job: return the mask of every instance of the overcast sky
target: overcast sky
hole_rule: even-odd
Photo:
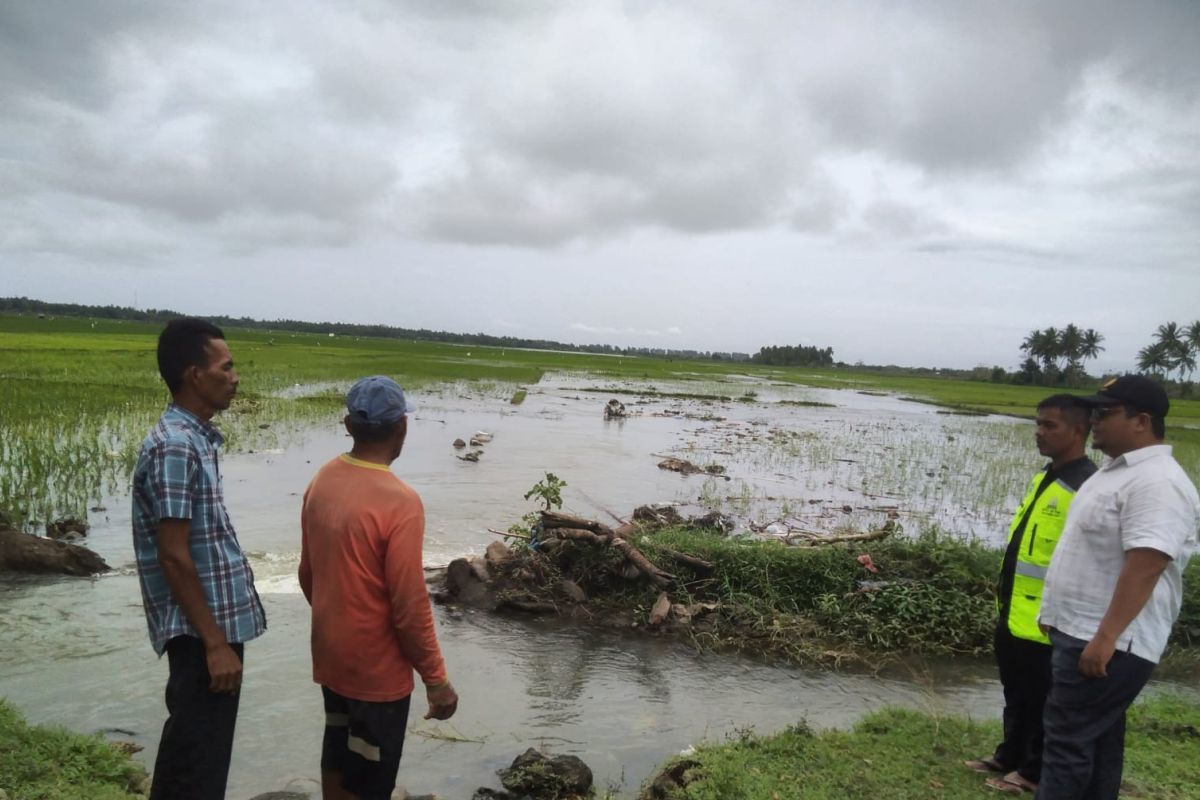
[[[159,2],[46,0],[0,3],[0,295],[259,317],[351,321],[612,344],[748,351],[770,344],[831,345],[840,361],[959,367],[1017,364],[1026,331],[1071,322],[1103,332],[1107,350],[1092,368],[1126,370],[1160,322],[1200,319],[1200,2],[1020,2],[707,2],[427,0],[404,2]]]

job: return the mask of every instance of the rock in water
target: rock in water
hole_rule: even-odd
[[[487,546],[484,557],[492,574],[497,573],[512,557],[512,550],[502,542],[498,541],[493,541]]]
[[[87,536],[89,527],[86,522],[70,516],[47,524],[45,529],[47,537],[57,540],[72,541],[83,539]]]
[[[586,592],[576,583],[568,579],[564,579],[560,584],[561,591],[574,603],[582,603],[586,602],[587,598]]]
[[[514,760],[509,768],[498,771],[501,782],[511,792],[526,793],[539,800],[555,800],[587,794],[592,789],[593,777],[590,768],[578,757],[566,755],[548,757],[531,748]]]
[[[480,607],[486,607],[492,604],[491,594],[486,583],[482,581],[470,561],[464,558],[454,559],[448,566],[446,574],[446,589],[457,602]]]
[[[662,624],[665,620],[670,612],[671,608],[671,603],[668,596],[664,591],[658,598],[650,613],[648,621],[650,626],[654,627]]]
[[[38,574],[60,574],[84,576],[111,571],[110,567],[94,552],[81,546],[39,537],[14,530],[0,530],[0,572],[7,571]]]

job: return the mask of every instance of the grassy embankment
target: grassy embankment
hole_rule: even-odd
[[[992,753],[1000,732],[998,722],[981,723],[958,717],[891,709],[867,716],[850,731],[811,732],[802,724],[774,736],[746,735],[725,744],[702,744],[694,754],[670,763],[692,762],[685,775],[693,780],[683,789],[642,794],[648,800],[837,800],[912,800],[976,798],[994,794],[982,786],[984,777],[963,768],[962,760]],[[1194,800],[1200,793],[1200,703],[1162,694],[1135,705],[1129,716],[1122,797],[1161,800]]]
[[[777,543],[734,540],[712,533],[679,528],[645,529],[631,540],[651,561],[678,577],[666,590],[671,603],[716,609],[683,626],[666,625],[702,649],[736,651],[802,663],[855,664],[875,669],[900,656],[982,655],[990,652],[995,618],[994,589],[1002,555],[999,550],[929,532],[913,538],[895,537],[872,542],[815,547],[786,547]],[[577,542],[562,542],[544,554],[521,549],[512,573],[534,578],[521,581],[510,596],[570,609],[560,582],[568,578],[584,589],[588,598],[577,615],[623,626],[644,626],[661,590],[643,582],[621,578],[622,555],[613,549]],[[1170,662],[1190,671],[1200,639],[1200,563],[1197,559],[1187,569],[1183,608],[1173,636]],[[711,572],[690,567],[673,557],[672,552],[696,557],[712,564]],[[856,558],[867,552],[879,571],[872,575]]]
[[[129,800],[142,797],[146,773],[142,767],[98,736],[87,736],[58,728],[29,726],[13,708],[0,698],[0,788],[6,791],[10,800]]]

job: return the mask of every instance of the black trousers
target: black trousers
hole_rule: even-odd
[[[1009,770],[1014,770],[1031,783],[1039,783],[1042,771],[1043,731],[1043,710],[1051,685],[1051,667],[1052,649],[1050,645],[1018,638],[1012,635],[1005,620],[1000,620],[995,631],[994,648],[1005,699],[1003,714],[1003,740],[996,749],[992,758]]]
[[[1089,678],[1081,674],[1077,664],[1087,642],[1051,630],[1053,649],[1053,686],[1045,708],[1045,728],[1044,769],[1037,796],[1041,800],[1114,800],[1118,797],[1122,778],[1126,711],[1148,681],[1154,669],[1155,663],[1126,652],[1116,652],[1106,667],[1106,678]]]
[[[167,719],[164,724],[154,769],[150,800],[224,800],[240,693],[219,694],[209,691],[210,680],[204,646],[199,638],[179,635],[166,644],[170,670],[166,691]],[[239,658],[243,658],[243,644],[230,644]]]

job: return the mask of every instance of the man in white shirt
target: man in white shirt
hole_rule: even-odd
[[[1169,402],[1163,389],[1146,377],[1129,375],[1107,382],[1098,394],[1081,399],[1092,407],[1093,444],[1110,458],[1079,490],[1070,507],[1065,528],[1047,574],[1040,618],[1053,644],[1053,684],[1045,709],[1044,766],[1036,797],[1045,800],[1116,800],[1121,784],[1126,710],[1147,682],[1162,653],[1180,609],[1183,571],[1197,547],[1200,501],[1195,487],[1163,443]]]

